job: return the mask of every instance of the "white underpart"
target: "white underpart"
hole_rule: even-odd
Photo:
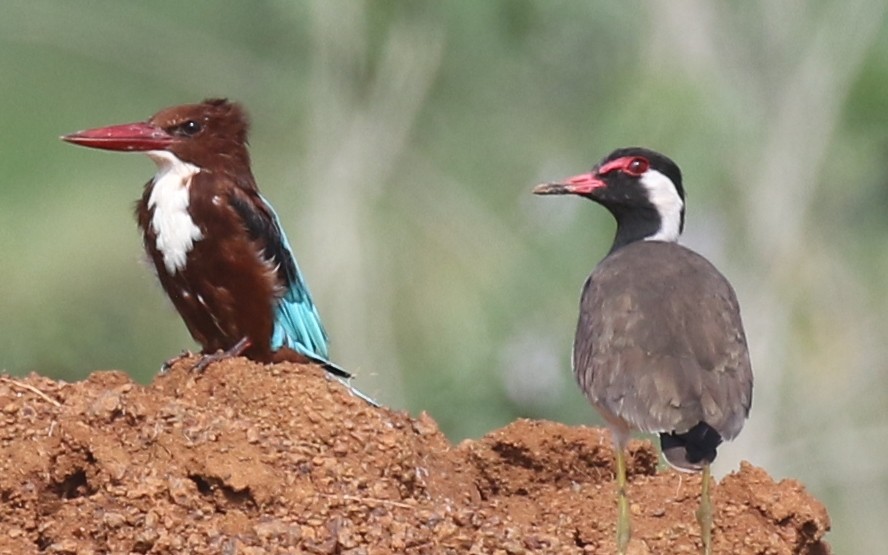
[[[680,236],[682,212],[684,204],[672,180],[662,173],[655,170],[649,170],[642,175],[640,179],[642,185],[647,191],[648,198],[660,214],[661,224],[659,231],[655,234],[644,239],[653,240],[676,242]]]
[[[156,236],[156,247],[163,257],[165,267],[173,275],[185,267],[187,256],[195,242],[203,238],[200,228],[195,224],[188,211],[189,201],[189,189],[192,177],[200,172],[200,168],[192,164],[184,162],[169,151],[150,151],[146,153],[158,165],[147,207],[154,210],[150,225]]]

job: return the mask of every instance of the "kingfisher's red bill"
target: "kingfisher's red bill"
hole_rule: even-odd
[[[62,140],[76,145],[99,149],[119,151],[142,151],[163,150],[175,143],[176,137],[168,133],[163,129],[147,122],[129,123],[85,130],[62,136]]]

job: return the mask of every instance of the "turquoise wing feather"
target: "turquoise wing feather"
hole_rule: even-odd
[[[276,271],[285,291],[275,302],[273,329],[269,340],[271,351],[277,351],[286,347],[320,364],[330,373],[338,378],[349,379],[351,374],[328,360],[328,340],[316,307],[296,261],[291,247],[282,227],[278,216],[266,199],[259,194],[252,203],[235,195],[231,197],[233,208],[240,214],[249,233],[263,244],[263,255],[276,265]],[[352,393],[376,405],[373,400],[348,385]],[[256,198],[262,206],[255,204]]]
[[[288,347],[302,354],[328,362],[328,339],[309,290],[303,278],[290,245],[276,213],[268,202],[260,196],[273,219],[280,241],[279,249],[274,253],[277,261],[281,266],[285,280],[286,293],[278,300],[275,310],[274,327],[271,339],[271,347],[274,352],[283,347]]]
[[[286,291],[277,301],[274,314],[274,324],[270,347],[274,351],[287,347],[322,365],[329,373],[341,381],[352,394],[375,406],[381,405],[349,384],[351,374],[328,360],[328,340],[316,307],[296,261],[291,247],[277,215],[266,199],[259,195],[259,199],[270,214],[272,221],[265,220],[265,224],[259,223],[264,218],[251,218],[248,214],[249,210],[245,207],[239,209],[245,216],[248,228],[255,227],[254,236],[265,236],[265,255],[270,257],[278,266],[277,271],[284,284]]]

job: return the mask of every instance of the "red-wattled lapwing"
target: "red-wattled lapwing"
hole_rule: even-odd
[[[537,185],[535,194],[576,194],[605,206],[617,220],[616,237],[609,253],[597,266],[584,285],[573,353],[574,374],[586,396],[607,422],[615,442],[618,492],[617,544],[620,553],[625,553],[631,535],[626,484],[625,448],[632,429],[659,434],[664,458],[679,470],[704,472],[700,505],[697,512],[704,552],[710,554],[713,511],[709,494],[709,467],[721,442],[737,437],[751,408],[753,377],[736,295],[727,279],[705,258],[676,243],[683,228],[685,207],[681,173],[677,165],[664,155],[641,147],[615,150],[589,172],[563,182]]]

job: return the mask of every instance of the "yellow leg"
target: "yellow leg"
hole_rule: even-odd
[[[703,545],[703,555],[709,555],[712,553],[711,543],[713,520],[713,507],[709,492],[710,486],[710,468],[709,464],[705,464],[703,469],[702,480],[701,497],[699,506],[696,512],[696,517],[701,529],[701,537]]]
[[[630,512],[627,491],[627,478],[626,463],[624,449],[620,446],[616,446],[616,472],[618,495],[618,515],[616,529],[616,541],[618,549],[618,553],[622,555],[626,554],[631,535]]]

